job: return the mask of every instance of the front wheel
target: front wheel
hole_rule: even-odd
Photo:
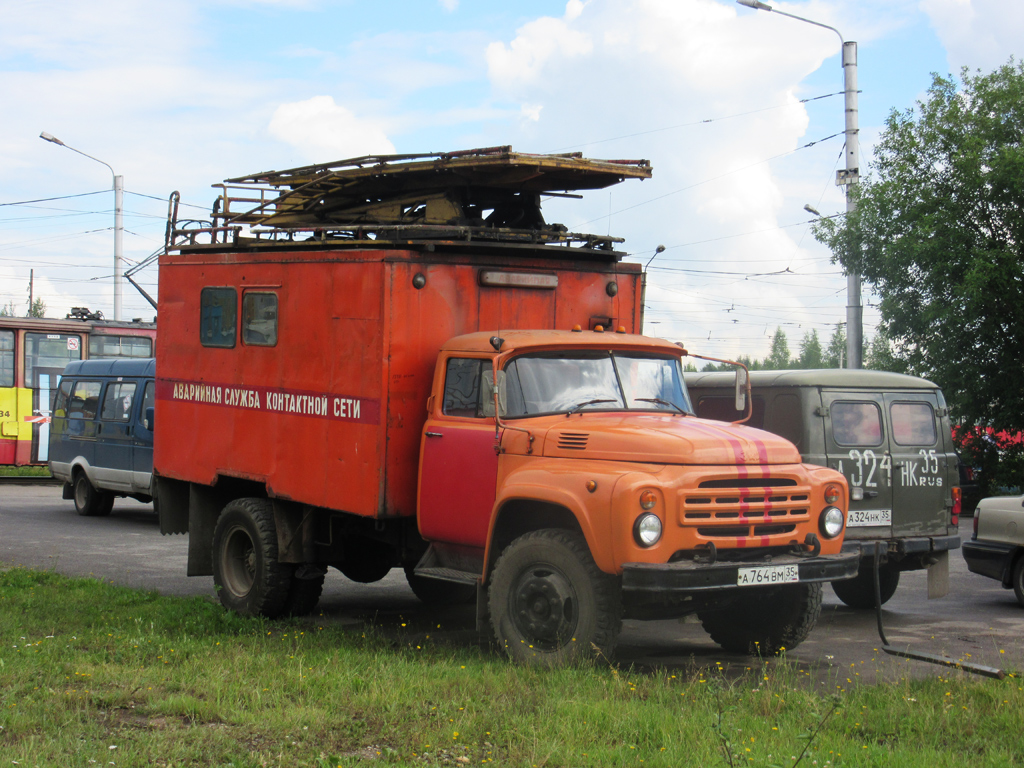
[[[112,510],[114,499],[114,494],[98,490],[92,485],[84,471],[79,470],[75,476],[73,492],[74,501],[77,513],[82,516],[108,516]]]
[[[549,667],[560,666],[595,656],[611,660],[621,625],[622,609],[620,588],[617,580],[598,569],[581,534],[565,530],[543,529],[520,536],[505,549],[495,565],[489,586],[488,599],[492,627],[498,643],[514,661],[528,665]]]
[[[815,625],[821,609],[822,599],[822,586],[818,583],[763,587],[738,588],[739,592],[717,609],[699,611],[698,616],[704,628],[715,642],[727,651],[764,656],[773,656],[785,649],[792,649],[805,640]]]
[[[832,588],[838,598],[849,607],[856,609],[873,609],[875,605],[874,564],[873,559],[863,559],[857,576],[851,579],[832,582]],[[879,568],[880,603],[884,605],[894,594],[900,581],[900,572],[896,563],[884,563]]]
[[[213,539],[213,561],[214,579],[222,606],[243,615],[275,618],[286,612],[292,585],[293,567],[278,562],[277,534],[271,501],[264,499],[245,498],[232,501],[223,510],[215,527]]]

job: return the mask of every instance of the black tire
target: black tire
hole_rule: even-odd
[[[371,583],[379,581],[387,575],[395,564],[395,548],[375,540],[358,536],[351,536],[346,538],[343,544],[343,560],[334,566],[350,580],[360,583]]]
[[[530,666],[557,667],[594,657],[611,660],[621,626],[622,610],[619,580],[598,570],[582,535],[565,530],[543,529],[520,536],[503,551],[494,568],[489,585],[488,599],[491,624],[497,642],[514,661]]]
[[[1014,566],[1012,574],[1012,587],[1017,600],[1020,605],[1024,606],[1024,554],[1018,557]]]
[[[78,471],[75,475],[73,483],[73,497],[77,513],[82,516],[106,516],[110,514],[114,501],[114,494],[97,490],[88,479],[84,471]]]
[[[832,582],[832,588],[836,595],[843,603],[852,608],[866,610],[875,608],[874,563],[873,559],[862,559],[857,577],[850,579]],[[880,566],[879,575],[880,601],[883,606],[894,594],[900,581],[900,572],[896,563],[885,563]]]
[[[294,566],[278,563],[277,536],[272,505],[268,499],[244,498],[232,501],[223,510],[215,527],[213,539],[213,570],[219,598],[224,607],[243,615],[275,618],[285,613],[293,581]]]
[[[741,588],[738,594],[727,600],[724,608],[697,612],[704,628],[715,642],[727,651],[763,656],[774,656],[784,649],[792,649],[805,640],[815,625],[821,610],[822,598],[821,583],[766,587]]]
[[[415,574],[412,566],[406,566],[404,570],[409,586],[417,597],[427,605],[452,605],[469,603],[475,600],[476,594],[476,586],[474,585],[422,577]]]
[[[285,613],[290,616],[302,616],[307,615],[315,609],[322,593],[327,568],[309,564],[304,564],[295,569],[285,606]]]

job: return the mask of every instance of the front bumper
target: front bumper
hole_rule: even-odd
[[[800,557],[791,555],[771,557],[771,561],[698,563],[685,561],[664,564],[630,563],[623,564],[622,583],[623,595],[631,597],[654,596],[665,596],[672,593],[706,593],[711,591],[738,588],[739,569],[766,566],[797,565],[799,574],[799,582],[788,583],[812,583],[851,578],[857,575],[860,557],[858,552],[812,557]]]
[[[962,550],[969,571],[984,576],[997,580],[1005,585],[1009,585],[1009,571],[1018,547],[1014,545],[987,542],[975,540],[971,540],[963,543]]]

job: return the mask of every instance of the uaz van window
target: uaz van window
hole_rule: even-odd
[[[918,402],[892,403],[890,410],[894,438],[897,444],[905,446],[930,446],[935,444],[937,438],[934,412],[928,403]]]
[[[876,403],[864,402],[840,401],[832,403],[831,414],[833,436],[837,445],[871,447],[880,445],[882,440],[881,414]]]

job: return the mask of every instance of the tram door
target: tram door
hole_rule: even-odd
[[[46,463],[48,459],[49,432],[51,411],[60,376],[68,362],[82,359],[83,336],[76,334],[25,332],[24,385],[31,389],[31,413],[23,413],[22,420],[31,423],[31,463]]]

